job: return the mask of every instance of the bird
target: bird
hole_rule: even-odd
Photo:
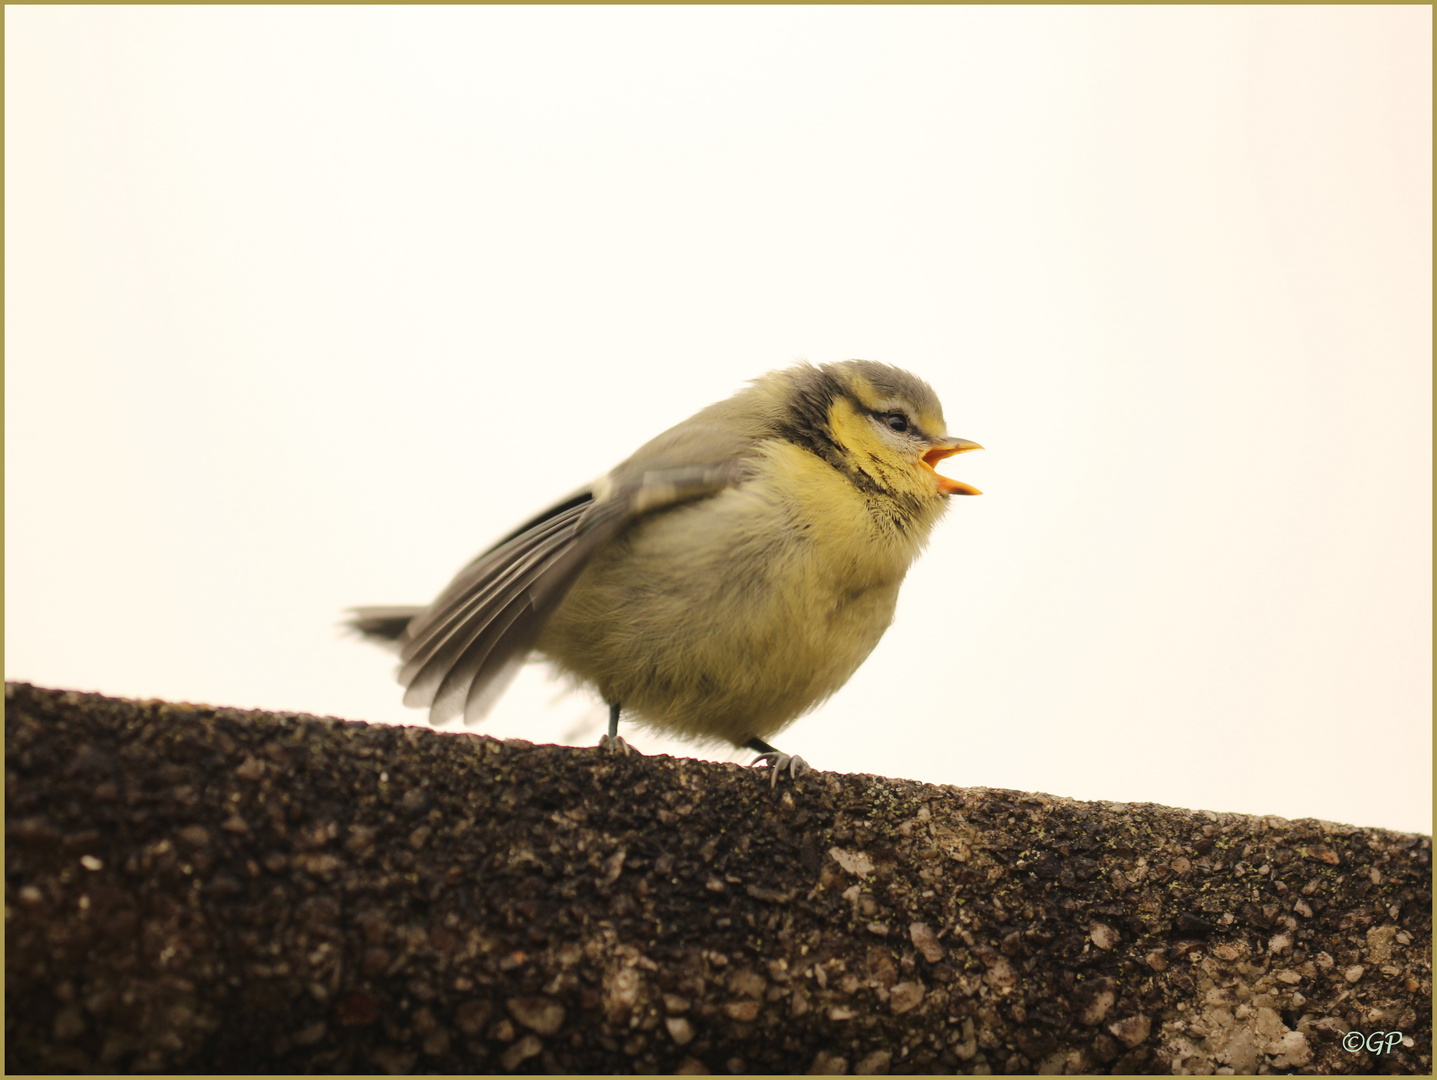
[[[730,744],[759,754],[752,761],[796,778],[808,763],[766,741],[840,689],[875,647],[894,617],[900,585],[954,495],[978,495],[978,489],[935,471],[939,460],[983,447],[947,434],[940,399],[926,382],[905,370],[876,361],[856,359],[816,365],[804,361],[769,372],[650,440],[612,470],[509,532],[470,562],[430,605],[352,607],[347,624],[365,638],[399,646],[405,705],[428,709],[433,724],[481,721],[532,653],[597,691],[609,708],[609,726],[599,745],[629,752],[618,731],[620,717],[693,741]]]

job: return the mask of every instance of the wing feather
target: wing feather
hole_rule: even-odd
[[[468,715],[467,701],[476,683],[481,686],[488,681],[479,679],[497,645],[504,641],[512,628],[531,610],[525,595],[521,594],[483,622],[476,622],[467,637],[464,648],[446,662],[437,688],[432,692],[431,722],[444,723],[450,719]],[[508,638],[506,653],[510,657],[528,652],[517,636]]]
[[[737,481],[741,473],[738,464],[715,464],[649,471],[611,486],[600,498],[587,488],[544,512],[498,542],[468,565],[428,608],[410,622],[404,634],[400,680],[406,687],[405,704],[429,707],[431,723],[443,723],[462,714],[467,724],[477,723],[500,696],[538,640],[545,626],[596,552],[638,517],[658,512],[676,504],[710,496]]]
[[[484,564],[466,569],[418,623],[401,652],[402,666],[399,680],[409,687],[405,702],[415,705],[428,705],[438,685],[436,669],[446,666],[471,643],[486,621],[501,610],[543,572],[555,555],[570,546],[581,510],[570,511],[560,526],[547,522],[512,542],[510,547],[480,561]]]
[[[566,508],[557,514],[537,519],[524,531],[513,535],[503,543],[483,553],[463,569],[427,609],[408,626],[401,655],[411,657],[433,636],[447,632],[451,620],[488,587],[524,563],[533,554],[543,555],[546,549],[566,542],[587,506],[583,504]]]

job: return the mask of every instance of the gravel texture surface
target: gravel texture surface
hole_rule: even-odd
[[[813,772],[771,787],[763,771],[697,760],[634,756],[332,719],[106,697],[6,684],[6,1066],[11,1071],[360,1072],[1234,1072],[1431,1073],[1431,839],[1309,820],[1291,821]]]

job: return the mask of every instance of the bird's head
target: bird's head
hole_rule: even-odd
[[[854,360],[830,365],[844,389],[829,405],[828,417],[830,432],[850,463],[879,480],[882,487],[921,496],[982,494],[977,488],[937,473],[935,465],[944,458],[982,447],[976,442],[948,435],[940,402],[929,384],[905,371],[871,361]]]
[[[813,367],[804,365],[785,372],[793,381],[786,394],[785,434],[814,450],[850,477],[860,488],[899,499],[933,503],[948,495],[980,495],[978,488],[939,474],[934,466],[944,458],[982,447],[976,442],[948,435],[940,402],[929,384],[906,371],[873,361],[853,360]]]

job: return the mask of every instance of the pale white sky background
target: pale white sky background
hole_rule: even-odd
[[[410,723],[387,654],[340,635],[336,622],[349,604],[427,602],[481,547],[701,406],[791,359],[875,358],[917,371],[942,395],[951,430],[988,447],[944,466],[987,493],[956,502],[909,579],[895,626],[845,690],[775,740],[821,769],[1429,831],[1431,824],[1431,11],[1430,7],[633,7],[6,7],[6,677],[59,687]],[[481,731],[540,740],[594,741],[604,709],[531,670]]]

